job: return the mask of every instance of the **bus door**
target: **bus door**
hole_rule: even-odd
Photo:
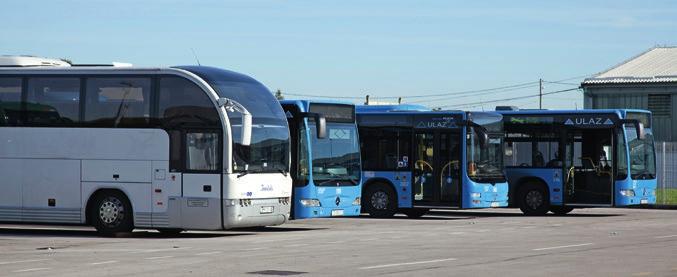
[[[457,131],[437,130],[439,131],[424,131],[415,133],[414,148],[414,153],[413,192],[414,206],[436,206],[459,207],[460,199],[460,133]]]
[[[614,138],[612,129],[574,129],[567,132],[565,137],[565,141],[566,160],[564,168],[564,196],[566,204],[595,205],[612,205],[613,201],[613,186],[614,150],[613,152]]]
[[[222,137],[220,130],[202,129],[191,129],[183,132],[183,154],[185,166],[185,170],[182,175],[182,194],[186,202],[182,214],[183,221],[191,219],[191,226],[206,228],[219,228],[219,225],[214,225],[217,221],[220,225],[221,209],[221,203],[223,196],[221,190],[221,169]]]

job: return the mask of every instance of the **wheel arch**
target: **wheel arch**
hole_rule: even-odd
[[[123,190],[119,188],[98,188],[91,193],[88,198],[85,207],[85,223],[90,226],[92,223],[90,216],[90,211],[95,202],[94,199],[98,196],[105,193],[110,192],[118,192],[124,196],[130,205],[132,209],[129,215],[131,216],[133,223],[134,221],[134,206],[127,193]]]
[[[383,185],[387,186],[395,192],[395,196],[399,199],[398,191],[396,189],[394,185],[389,179],[381,177],[375,177],[369,179],[365,181],[362,187],[362,193],[361,191],[362,199],[364,199],[364,193],[369,187],[379,185]]]
[[[541,186],[543,186],[546,194],[546,198],[549,200],[550,195],[549,194],[549,188],[546,181],[539,177],[535,176],[526,176],[521,178],[517,181],[515,186],[510,186],[509,199],[509,206],[514,207],[518,206],[516,202],[519,191],[528,184],[535,184]]]

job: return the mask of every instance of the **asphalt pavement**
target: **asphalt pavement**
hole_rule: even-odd
[[[401,216],[392,219],[340,218],[299,220],[277,227],[219,232],[187,232],[171,238],[151,230],[140,230],[117,238],[102,238],[90,227],[0,224],[0,276],[254,276],[258,275],[317,276],[368,276],[383,275],[406,276],[677,276],[677,210],[605,209],[577,209],[568,216],[525,217],[516,209],[502,209],[467,211],[436,211],[420,219],[411,219]]]

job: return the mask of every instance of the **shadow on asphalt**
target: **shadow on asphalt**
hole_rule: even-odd
[[[431,212],[422,217],[414,219],[410,218],[403,214],[397,214],[393,217],[389,218],[375,218],[364,214],[354,218],[358,219],[369,220],[391,220],[395,219],[406,220],[420,220],[441,221],[460,220],[464,220],[473,218],[473,216],[467,216],[447,217],[450,215],[445,214],[441,214],[437,215]]]
[[[272,232],[270,233],[279,232],[301,232],[306,231],[325,230],[329,228],[320,228],[298,227],[251,227],[249,228],[243,228],[233,229],[233,231],[238,231],[259,232]]]
[[[590,213],[580,214],[575,212],[565,215],[555,215],[550,213],[546,215],[542,216],[526,216],[521,213],[498,212],[494,212],[488,211],[484,212],[472,211],[474,212],[464,211],[457,211],[452,210],[448,211],[431,211],[426,215],[447,216],[454,216],[470,218],[487,217],[571,217],[573,218],[578,217],[582,218],[593,217],[607,217],[622,216],[625,214],[594,214]]]
[[[0,227],[0,236],[4,235],[44,237],[103,237],[94,230],[81,230],[59,229],[59,227],[34,229],[32,228],[8,227]],[[185,232],[178,234],[165,234],[153,231],[144,230],[140,230],[129,233],[118,234],[111,238],[129,238],[150,239],[201,238],[228,237],[237,236],[254,235],[250,233],[222,232],[207,233],[203,232],[196,233],[190,232]]]

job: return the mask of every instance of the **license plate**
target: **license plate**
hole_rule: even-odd
[[[498,202],[491,202],[491,205],[489,206],[494,207],[499,207],[500,203]]]
[[[274,209],[274,207],[272,206],[264,206],[260,208],[260,213],[263,214],[273,213]]]
[[[648,199],[641,199],[640,202],[640,204],[648,204]]]
[[[344,210],[332,210],[331,212],[331,216],[343,216],[344,214]]]

